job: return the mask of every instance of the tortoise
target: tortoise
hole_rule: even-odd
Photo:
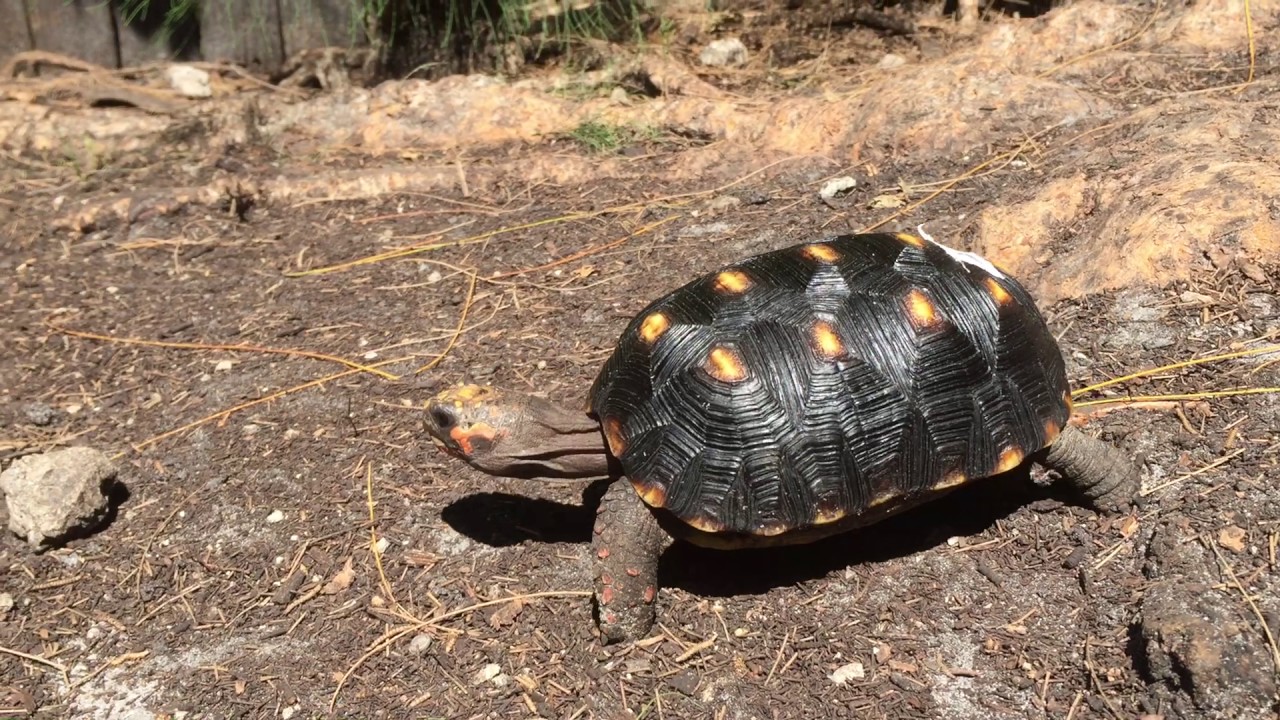
[[[804,543],[866,525],[940,496],[965,483],[1011,471],[1028,460],[1038,462],[1100,512],[1123,512],[1139,486],[1139,470],[1120,450],[1068,424],[1072,403],[1062,352],[1025,287],[978,255],[947,248],[922,232],[836,235],[751,257],[713,271],[653,301],[628,323],[589,391],[585,410],[570,409],[528,393],[467,384],[445,390],[427,402],[426,429],[440,448],[493,476],[537,478],[612,478],[597,510],[592,547],[598,624],[605,643],[644,637],[655,620],[658,558],[672,538],[721,549]]]

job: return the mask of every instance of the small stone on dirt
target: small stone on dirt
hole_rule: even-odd
[[[0,619],[7,615],[14,605],[14,600],[12,594],[5,592],[7,593],[0,593]]]
[[[46,404],[37,402],[28,404],[23,408],[24,413],[29,421],[34,425],[38,427],[45,427],[53,423],[57,417],[57,410]]]
[[[1218,538],[1219,544],[1223,547],[1236,553],[1242,553],[1245,549],[1245,541],[1247,533],[1244,529],[1234,525],[1231,525],[1221,529]]]
[[[431,636],[426,634],[417,634],[410,642],[408,646],[408,652],[415,654],[423,654],[431,645],[433,640]]]
[[[277,509],[273,511],[267,516],[266,521],[267,523],[274,524],[283,521],[285,516],[283,511]]]
[[[1260,284],[1264,284],[1268,281],[1266,274],[1260,266],[1251,262],[1243,262],[1240,266],[1241,271],[1251,280]]]
[[[480,685],[492,681],[497,685],[497,678],[502,676],[500,664],[495,663],[491,663],[479,669],[473,678],[473,685]]]
[[[16,459],[0,476],[0,491],[4,494],[9,513],[9,530],[26,539],[33,548],[42,550],[54,547],[75,536],[94,531],[106,516],[109,504],[108,491],[116,477],[116,470],[106,455],[95,449],[81,446],[60,449]]]
[[[819,192],[820,199],[828,200],[844,194],[856,187],[857,182],[855,178],[848,176],[842,176],[830,180],[823,185]]]
[[[1262,717],[1277,688],[1266,643],[1259,642],[1258,633],[1239,610],[1241,603],[1201,583],[1162,583],[1149,589],[1142,602],[1139,625],[1148,671],[1154,681],[1162,681],[1186,694],[1205,717]]]
[[[713,67],[727,67],[744,65],[747,61],[748,55],[747,49],[739,38],[727,38],[713,41],[703,48],[699,55],[699,60],[703,65]]]
[[[885,70],[897,68],[907,64],[906,58],[900,55],[892,53],[886,53],[878,63],[878,68]]]
[[[860,662],[855,661],[846,664],[838,668],[829,675],[829,678],[838,685],[843,685],[852,680],[860,680],[865,678],[865,670],[864,665]]]
[[[732,195],[721,195],[709,201],[706,205],[706,209],[712,213],[716,213],[725,211],[741,205],[742,201],[739,197]]]
[[[1214,299],[1210,296],[1200,293],[1188,290],[1181,293],[1180,298],[1181,302],[1193,305],[1202,305],[1206,306],[1214,304]]]
[[[212,93],[209,74],[205,71],[189,65],[176,64],[166,67],[166,78],[175,91],[187,97],[198,98],[210,97]]]
[[[231,370],[234,366],[235,362],[231,360],[225,359],[220,361],[216,364],[214,369],[219,372]]]

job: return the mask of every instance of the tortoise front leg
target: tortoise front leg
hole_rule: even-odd
[[[1139,470],[1135,463],[1117,448],[1068,425],[1039,461],[1044,466],[1061,474],[1066,482],[1098,508],[1105,511],[1123,511],[1130,506],[1139,491],[1141,482]]]
[[[671,539],[661,528],[652,513],[625,479],[612,482],[601,500],[594,529],[592,552],[599,625],[605,644],[639,639],[646,635],[654,624],[658,588],[657,573],[659,558]]]

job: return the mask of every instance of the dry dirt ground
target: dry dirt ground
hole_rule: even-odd
[[[107,528],[42,555],[10,536],[0,543],[0,709],[36,717],[847,718],[1274,718],[1280,625],[1280,395],[1184,396],[1213,390],[1280,387],[1280,354],[1262,352],[1174,369],[1079,394],[1081,423],[1143,462],[1146,501],[1125,517],[1100,517],[1014,475],[978,484],[876,527],[802,548],[725,553],[675,546],[663,559],[660,628],[637,645],[601,647],[593,631],[587,550],[598,484],[492,480],[439,455],[423,435],[420,404],[436,389],[464,379],[527,388],[576,404],[624,323],[651,298],[729,260],[829,233],[920,225],[954,246],[982,251],[1026,282],[1058,333],[1078,388],[1167,363],[1265,348],[1280,341],[1280,6],[1202,0],[1178,6],[1077,2],[1032,20],[991,16],[968,36],[926,7],[912,36],[820,23],[821,9],[688,18],[674,45],[619,53],[596,69],[532,68],[516,81],[458,77],[328,93],[276,90],[213,66],[214,97],[192,102],[167,92],[156,69],[106,76],[86,69],[15,76],[0,83],[0,270],[0,463],[68,443],[114,452],[125,491]],[[699,69],[696,51],[710,38],[738,33],[750,42],[747,67]],[[623,134],[620,147],[593,152],[574,131],[588,121]],[[817,190],[840,175],[856,179],[853,191],[824,201]],[[301,351],[377,367],[382,376]]]

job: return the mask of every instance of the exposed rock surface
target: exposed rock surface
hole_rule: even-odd
[[[93,531],[106,516],[109,504],[109,489],[116,476],[116,471],[109,459],[98,450],[87,447],[70,447],[17,459],[0,476],[0,491],[4,494],[9,514],[9,529],[26,540],[33,548],[44,549],[58,545],[70,538]]]

